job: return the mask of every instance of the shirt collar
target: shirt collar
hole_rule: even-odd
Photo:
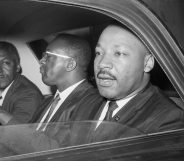
[[[61,92],[59,92],[59,90],[56,91],[55,98],[58,93],[61,99],[65,99],[67,96],[68,98],[68,96],[78,85],[82,83],[85,79],[82,80],[74,84],[63,91]]]
[[[122,107],[127,103],[133,98],[138,94],[136,94],[130,97],[118,100],[116,100],[116,102],[119,108],[120,107],[121,108]],[[109,99],[107,102],[107,105],[110,101]]]
[[[117,100],[116,102],[118,106],[118,107],[122,107],[123,106],[128,102],[134,97],[137,95],[133,95],[133,96],[123,99]]]
[[[6,95],[6,94],[13,83],[15,81],[12,81],[9,85],[9,86],[5,88],[5,89],[1,94],[1,95],[3,99]]]

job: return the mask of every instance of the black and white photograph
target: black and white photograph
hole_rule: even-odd
[[[184,0],[0,0],[0,161],[135,161],[184,161],[184,17]]]

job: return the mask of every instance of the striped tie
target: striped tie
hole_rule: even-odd
[[[51,105],[48,113],[41,126],[38,128],[37,129],[44,131],[46,128],[49,122],[48,122],[50,117],[51,117],[52,114],[58,103],[60,99],[60,97],[58,93],[57,95],[54,99]]]

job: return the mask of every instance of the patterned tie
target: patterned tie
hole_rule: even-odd
[[[43,131],[44,131],[47,126],[49,122],[48,122],[50,117],[52,114],[58,103],[60,99],[60,97],[58,93],[57,95],[53,100],[48,113],[46,117],[43,122],[39,128],[36,129],[38,130],[39,129]]]
[[[113,112],[117,107],[118,109],[118,106],[116,102],[117,101],[110,101],[109,104],[108,110],[104,119],[104,121],[111,121]]]
[[[57,105],[60,99],[60,97],[58,93],[57,95],[54,99],[52,103],[49,111],[44,121],[45,123],[48,122],[49,119]]]

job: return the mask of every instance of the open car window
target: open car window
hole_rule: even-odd
[[[63,122],[44,124],[40,127],[40,124],[25,124],[19,125],[1,126],[0,129],[1,136],[0,137],[0,156],[1,158],[38,152],[50,151],[72,147],[82,145],[86,145],[94,143],[100,143],[106,141],[112,141],[118,139],[128,140],[134,138],[147,136],[155,134],[150,133],[146,134],[142,132],[138,129],[121,124],[110,122],[103,121],[99,126],[99,121],[77,121],[73,122]]]
[[[99,126],[99,121],[76,121],[72,122],[44,123],[42,125],[38,124],[33,124],[13,125],[0,127],[0,131],[1,135],[0,140],[0,156],[5,157],[25,154],[29,153],[40,152],[75,146],[89,144],[99,142],[112,140],[122,138],[127,139],[136,136],[145,136],[145,134],[138,129],[130,127],[117,123],[103,121]],[[114,135],[114,130],[116,132]]]
[[[129,28],[143,41],[155,58],[158,63],[159,68],[165,73],[163,79],[158,79],[159,75],[157,71],[153,74],[154,82],[159,83],[161,82],[165,89],[177,104],[182,108],[184,107],[182,99],[184,100],[184,59],[182,51],[172,37],[165,27],[153,13],[147,7],[137,0],[89,0],[85,1],[81,0],[31,0],[23,1],[19,0],[15,1],[1,1],[0,19],[2,17],[2,22],[9,22],[3,24],[1,31],[4,39],[24,42],[28,43],[34,53],[36,54],[39,60],[47,44],[48,35],[56,34],[68,30],[78,29],[87,27],[91,33],[87,38],[91,43],[93,49],[101,29],[99,26],[116,20]],[[0,160],[20,160],[24,161],[29,160],[81,160],[122,160],[122,158],[125,160],[160,160],[159,155],[163,160],[169,159],[170,161],[174,158],[184,159],[182,154],[184,147],[184,129],[170,131],[166,131],[154,134],[152,133],[145,134],[137,129],[125,125],[114,123],[104,122],[97,128],[98,122],[92,121],[85,122],[51,123],[44,125],[49,127],[50,130],[36,130],[39,124],[35,124],[15,125],[0,127]],[[9,8],[4,11],[3,8]],[[165,82],[169,80],[170,84]],[[3,25],[8,24],[9,26]]]
[[[131,153],[137,149],[137,153],[140,149],[143,156],[145,152],[146,154],[145,148],[147,151],[152,150],[158,147],[160,151],[170,145],[174,150],[178,150],[174,148],[177,147],[182,148],[182,144],[181,140],[183,139],[182,134],[184,129],[176,130],[165,131],[165,132],[145,134],[137,129],[120,124],[116,123],[108,122],[102,122],[98,128],[97,127],[98,121],[80,121],[78,122],[72,122],[54,123],[44,124],[44,126],[47,126],[47,131],[42,129],[37,130],[39,124],[32,124],[18,125],[6,126],[0,127],[0,134],[1,132],[0,141],[0,160],[6,160],[10,161],[17,160],[44,160],[49,159],[54,160],[58,160],[62,158],[67,160],[68,156],[67,151],[73,151],[71,158],[75,159],[73,156],[81,154],[81,159],[84,155],[82,149],[90,148],[94,146],[98,150],[103,149],[102,154],[104,150],[104,145],[106,145],[105,149],[109,151],[108,155],[101,155],[99,150],[95,156],[100,159],[108,157],[113,154],[116,155],[120,153],[117,150],[115,154],[113,149],[119,148],[124,151],[126,155],[129,147],[132,151],[128,151]],[[89,155],[93,154],[94,148],[89,149]],[[74,152],[78,149],[81,152],[79,153]],[[116,135],[113,135],[114,131],[116,131]],[[135,160],[138,158],[131,157]],[[153,143],[155,138],[155,146]],[[115,160],[119,160],[115,156]],[[124,144],[120,143],[124,141]],[[52,154],[56,152],[56,155]]]

